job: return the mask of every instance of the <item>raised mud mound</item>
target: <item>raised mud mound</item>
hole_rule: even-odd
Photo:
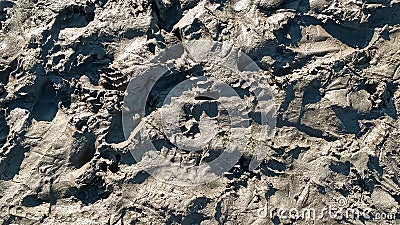
[[[396,0],[227,0],[146,0],[116,1],[109,0],[65,1],[23,0],[18,1],[0,0],[0,220],[2,224],[227,224],[396,224],[400,218],[400,121],[398,117],[400,108],[400,1]],[[254,82],[266,82],[273,96],[276,110],[276,127],[261,156],[248,147],[235,166],[210,183],[190,186],[169,184],[148,174],[153,160],[138,160],[132,156],[123,122],[124,100],[130,81],[144,68],[151,66],[155,57],[163,57],[162,51],[172,46],[195,40],[205,40],[231,44],[249,56],[259,70]],[[212,62],[193,64],[193,57],[187,57],[168,65],[169,73],[159,79],[149,92],[145,107],[145,129],[149,134],[156,149],[171,161],[186,165],[197,165],[203,161],[215,159],[229,142],[230,131],[225,125],[232,122],[227,112],[218,112],[219,104],[204,96],[188,103],[184,97],[174,99],[174,104],[181,104],[186,118],[171,119],[187,138],[195,139],[199,133],[207,133],[209,127],[220,128],[212,148],[198,152],[189,152],[176,147],[163,133],[159,118],[169,91],[189,77],[211,76],[231,85],[248,104],[246,109],[230,105],[249,115],[250,140],[257,139],[260,118],[244,75],[236,77]],[[260,165],[253,169],[253,157],[259,157]]]

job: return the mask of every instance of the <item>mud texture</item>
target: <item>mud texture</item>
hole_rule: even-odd
[[[400,218],[400,130],[400,91],[398,85],[400,77],[400,1],[396,0],[205,0],[90,0],[84,1],[0,0],[0,223],[5,224],[225,224],[396,224]],[[167,184],[146,173],[147,163],[134,160],[125,141],[122,122],[122,104],[129,82],[140,68],[170,45],[199,39],[231,43],[248,55],[261,70],[260,74],[268,83],[273,93],[277,114],[275,134],[258,169],[248,169],[253,152],[247,151],[230,171],[211,183],[189,187]],[[173,68],[176,73],[159,80],[146,104],[149,121],[159,113],[162,102],[158,97],[166,95],[178,82],[182,73],[194,74],[203,72],[203,68],[191,67],[184,63],[180,68]],[[317,216],[312,221],[297,217],[259,214],[266,207],[288,209],[315,209]],[[193,164],[201,155],[179,151],[160,138],[156,145],[172,160]],[[321,209],[331,207],[368,211],[368,216],[331,216],[327,213],[320,219]],[[230,75],[217,70],[213,74],[220,79],[230,80]],[[200,117],[203,109],[192,105],[187,109]],[[188,136],[200,132],[187,125]],[[377,213],[386,213],[388,218],[380,219]],[[156,125],[151,130],[160,137]],[[219,153],[210,151],[208,158]]]

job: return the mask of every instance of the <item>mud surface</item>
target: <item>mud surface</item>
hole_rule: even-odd
[[[220,1],[178,0],[86,1],[0,0],[0,221],[4,224],[250,224],[311,224],[367,224],[396,224],[400,218],[400,180],[400,130],[399,110],[400,104],[400,1],[380,0],[260,0]],[[168,184],[148,175],[149,161],[136,162],[129,149],[122,123],[125,92],[131,79],[156,56],[170,46],[193,40],[211,40],[221,43],[231,43],[252,59],[261,70],[259,74],[272,90],[277,114],[274,136],[268,143],[260,166],[253,170],[249,169],[254,152],[247,150],[233,168],[211,183],[187,187]],[[178,74],[194,75],[209,71],[215,77],[236,87],[241,97],[249,96],[241,77],[234,77],[222,70],[183,62],[154,86],[146,103],[147,130],[152,134],[155,147],[172,161],[195,165],[199,158],[216,158],[217,150],[204,153],[185,152],[173,146],[161,134],[157,120],[165,97],[174,86],[185,79]],[[202,117],[204,112],[218,114],[200,99],[187,107],[192,117],[186,119],[193,122]],[[180,120],[179,124],[187,136],[195,136],[203,129]],[[302,218],[302,212],[313,209],[317,212],[314,218]],[[249,110],[250,119],[257,121],[257,111]],[[346,216],[346,211],[358,211],[360,215]],[[225,140],[222,131],[217,138],[223,144]],[[224,124],[228,119],[222,116],[218,122]]]

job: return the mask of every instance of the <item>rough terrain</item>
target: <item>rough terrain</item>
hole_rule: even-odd
[[[52,0],[0,0],[0,220],[2,224],[227,224],[311,224],[303,218],[259,216],[264,206],[300,210],[310,208],[318,210],[332,206],[371,211],[368,218],[325,217],[313,220],[315,224],[396,224],[400,218],[400,130],[400,91],[398,86],[400,78],[400,0],[378,0],[187,0],[87,0],[62,1]],[[219,179],[205,185],[182,187],[164,183],[147,174],[144,163],[136,162],[126,146],[122,123],[122,104],[127,85],[139,67],[145,65],[165,48],[181,42],[200,39],[232,43],[256,62],[274,95],[278,114],[275,134],[262,164],[255,170],[248,170],[252,152],[245,154],[233,168]],[[165,95],[177,81],[167,77],[158,86],[148,103],[149,114],[157,112],[160,102],[155,95]],[[171,158],[178,159],[183,153],[169,148]],[[384,220],[377,218],[374,211],[393,216]],[[227,75],[221,74],[221,79],[228,79]]]

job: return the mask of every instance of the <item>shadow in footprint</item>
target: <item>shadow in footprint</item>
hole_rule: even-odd
[[[38,121],[52,121],[56,115],[58,110],[58,104],[56,91],[55,91],[51,82],[47,82],[43,88],[40,94],[38,101],[34,104],[32,112],[33,118]]]
[[[372,38],[374,33],[374,29],[364,26],[367,24],[360,24],[356,25],[353,27],[347,27],[329,20],[325,23],[321,24],[324,29],[331,35],[339,40],[343,43],[347,45],[352,47],[365,48],[369,43]]]
[[[10,152],[5,159],[0,162],[0,172],[1,170],[0,176],[0,180],[4,180],[9,181],[7,180],[12,180],[14,177],[20,170],[21,165],[24,158],[24,153],[28,150],[19,146],[16,146],[12,148]]]

